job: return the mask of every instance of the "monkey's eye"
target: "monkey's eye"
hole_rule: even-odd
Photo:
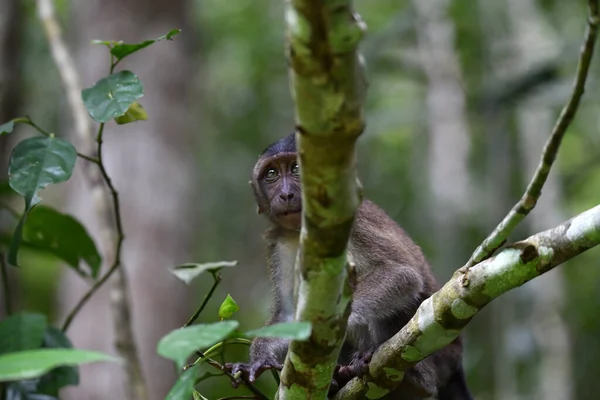
[[[267,181],[271,181],[275,180],[278,176],[277,170],[274,168],[269,168],[266,172],[264,176]]]
[[[292,174],[295,175],[299,175],[299,167],[297,163],[293,163],[291,169]]]

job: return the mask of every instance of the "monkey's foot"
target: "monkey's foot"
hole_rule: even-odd
[[[362,377],[368,370],[368,365],[373,354],[372,350],[367,352],[355,352],[352,357],[351,362],[347,365],[337,365],[334,371],[333,380],[329,392],[330,396],[336,393],[338,390],[355,377]]]
[[[282,365],[275,361],[262,360],[252,363],[226,363],[223,368],[236,378],[232,380],[232,387],[237,388],[243,381],[249,383],[254,383],[263,372],[267,370],[272,369],[280,371],[282,369]]]

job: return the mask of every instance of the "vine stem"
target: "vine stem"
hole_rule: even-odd
[[[184,328],[192,325],[199,316],[206,306],[220,282],[221,282],[221,276],[217,272],[212,274],[214,280],[213,284],[209,291],[205,296],[202,303],[198,309],[186,323],[185,322]]]
[[[63,326],[63,331],[69,327],[73,319],[93,294],[119,269],[119,273],[113,279],[112,293],[110,297],[117,351],[125,360],[125,370],[128,376],[123,379],[130,400],[144,400],[149,398],[144,379],[133,333],[129,300],[129,293],[126,274],[121,265],[121,253],[124,236],[120,209],[119,196],[105,167],[102,156],[102,137],[105,124],[100,124],[94,145],[93,130],[88,113],[81,100],[81,88],[75,64],[61,36],[61,30],[56,17],[52,0],[36,0],[39,18],[43,26],[55,64],[63,82],[75,124],[75,130],[82,152],[77,155],[90,162],[83,165],[84,176],[94,191],[103,191],[107,186],[112,197],[112,213],[109,199],[104,196],[93,196],[100,223],[100,231],[108,249],[106,259],[113,259],[112,265],[102,278],[91,287],[68,315]],[[97,160],[84,154],[91,154],[96,150]],[[110,73],[114,71],[114,63],[111,55]],[[111,243],[116,232],[116,243]]]

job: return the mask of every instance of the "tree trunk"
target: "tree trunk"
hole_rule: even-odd
[[[184,33],[171,42],[161,42],[125,60],[119,68],[130,69],[139,76],[145,86],[145,95],[140,101],[149,114],[149,121],[120,126],[110,123],[106,125],[104,152],[107,170],[120,194],[125,234],[123,262],[130,286],[134,333],[151,399],[163,399],[176,378],[173,364],[155,354],[157,341],[169,331],[183,325],[190,309],[185,302],[188,292],[166,269],[172,265],[191,260],[194,238],[194,181],[195,131],[188,130],[188,99],[190,94],[191,54],[187,41],[194,38],[187,26],[187,2],[98,1],[74,3],[74,31],[78,40],[75,55],[84,87],[107,75],[107,50],[101,46],[90,45],[91,39],[116,39],[134,43],[157,37],[173,28],[184,28]],[[111,283],[109,282],[81,311],[68,332],[77,347],[114,353],[115,329],[110,310]],[[79,387],[66,390],[69,399],[127,399],[124,383],[126,376],[119,366],[103,364],[80,367],[81,383]],[[98,224],[89,191],[77,172],[69,183],[70,196],[67,209],[81,219],[95,237]],[[63,313],[71,309],[89,286],[69,271],[63,281],[61,305]],[[104,270],[113,261],[104,259]]]

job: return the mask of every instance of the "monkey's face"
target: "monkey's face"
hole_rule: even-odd
[[[261,193],[257,195],[257,199],[259,206],[259,212],[265,212],[270,220],[286,229],[295,230],[299,230],[301,226],[301,209],[302,211],[299,169],[295,154],[282,154],[270,158],[264,163],[257,176],[257,182]]]

